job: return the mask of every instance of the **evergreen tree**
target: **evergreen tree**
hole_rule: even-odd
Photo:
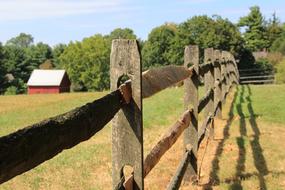
[[[268,21],[266,29],[267,30],[267,34],[270,46],[271,48],[271,46],[276,39],[280,37],[281,37],[281,35],[283,31],[283,29],[279,19],[277,17],[275,12],[272,16],[272,18]]]
[[[254,6],[250,8],[250,12],[247,16],[241,17],[239,21],[238,26],[243,27],[245,27],[244,37],[245,43],[245,47],[250,50],[253,51],[259,51],[269,47],[271,45],[270,44],[266,30],[264,18],[262,15],[258,6]]]

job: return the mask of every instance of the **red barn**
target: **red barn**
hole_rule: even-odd
[[[27,84],[28,86],[28,94],[43,94],[56,93],[69,92],[71,83],[67,74],[64,70],[34,70],[31,75],[29,79]]]

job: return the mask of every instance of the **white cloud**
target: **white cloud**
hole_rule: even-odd
[[[76,0],[78,1],[70,0],[0,0],[0,20],[4,21],[17,20],[37,19],[44,18],[48,18],[61,17],[71,15],[76,15],[92,13],[107,12],[119,10],[124,7],[121,6],[123,0],[110,0],[106,1],[100,0]]]

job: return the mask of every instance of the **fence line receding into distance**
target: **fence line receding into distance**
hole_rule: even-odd
[[[45,161],[52,158],[63,150],[71,148],[81,142],[87,140],[103,128],[112,118],[112,173],[113,189],[144,189],[144,179],[156,165],[160,159],[172,146],[183,132],[184,134],[184,148],[185,152],[173,177],[166,189],[178,189],[183,179],[190,182],[197,182],[197,153],[200,144],[205,137],[213,137],[214,131],[214,119],[221,119],[222,105],[231,87],[239,82],[239,75],[234,57],[229,52],[217,50],[210,48],[204,50],[204,63],[199,65],[199,46],[186,46],[184,53],[184,66],[165,66],[142,72],[141,57],[138,45],[136,40],[126,40],[121,39],[113,41],[110,62],[111,93],[99,99],[66,113],[35,124],[0,138],[0,184],[35,167]],[[160,91],[184,80],[185,95],[184,100],[184,113],[166,132],[163,136],[146,156],[143,155],[142,99],[149,97]],[[198,92],[199,85],[204,81],[205,95],[199,99]],[[126,165],[133,167],[132,176],[125,176],[123,170]],[[199,126],[198,115],[204,111],[204,120]],[[123,76],[128,76],[128,80],[122,84]]]

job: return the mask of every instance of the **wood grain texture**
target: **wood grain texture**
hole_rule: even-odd
[[[43,162],[52,158],[65,149],[71,148],[81,142],[87,140],[99,131],[111,120],[121,107],[122,103],[122,97],[120,91],[116,90],[102,98],[66,113],[43,121],[27,127],[11,134],[0,138],[0,184],[14,177],[35,167]]]
[[[177,140],[178,138],[182,133],[189,125],[191,117],[191,112],[192,114],[193,110],[188,111],[184,112],[184,113],[181,119],[175,123],[172,127],[171,126],[165,135],[164,135],[152,149],[148,155],[146,157],[144,163],[144,178],[150,172],[159,161],[162,156],[170,149]]]
[[[193,68],[189,68],[189,69],[182,66],[178,66],[170,65],[168,66],[167,66],[151,69],[144,72],[143,71],[142,80],[142,97],[145,98],[149,97],[159,92],[164,89],[174,85],[177,83],[182,81],[187,78],[191,76]]]
[[[143,139],[142,116],[142,105],[141,86],[142,74],[141,57],[138,46],[137,41],[135,40],[118,39],[112,41],[111,61],[110,72],[111,90],[117,89],[121,79],[125,75],[129,77],[132,91],[132,98],[129,104],[123,106],[121,110],[117,113],[112,122],[112,175],[113,189],[120,183],[123,173],[123,168],[127,165],[133,167],[134,177],[132,187],[136,190],[140,190],[144,189],[143,172]]]
[[[193,165],[187,167],[185,176],[184,180],[189,182],[197,177],[197,166],[198,132],[198,97],[199,77],[200,73],[199,62],[199,46],[186,46],[184,52],[184,67],[188,68],[189,64],[193,65],[194,70],[192,76],[187,78],[184,82],[184,110],[189,110],[191,107],[193,110],[192,116],[190,121],[189,126],[184,132],[184,137],[183,141],[184,145],[184,149],[187,150],[187,147],[191,146],[192,148],[191,160],[193,160]]]

